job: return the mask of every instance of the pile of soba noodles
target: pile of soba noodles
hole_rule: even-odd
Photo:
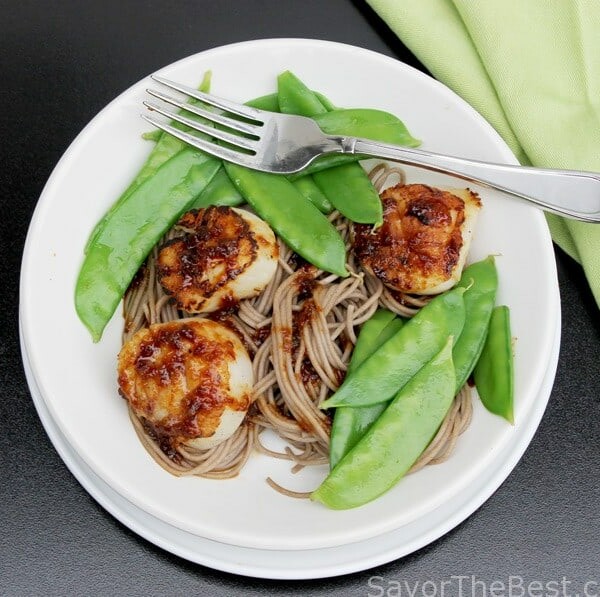
[[[280,257],[276,273],[266,289],[257,297],[243,300],[233,308],[200,316],[216,320],[236,331],[250,354],[255,378],[254,401],[242,424],[230,438],[210,449],[200,450],[182,445],[167,456],[151,431],[130,408],[130,416],[141,442],[156,461],[172,475],[194,475],[215,479],[231,478],[238,474],[254,450],[270,456],[291,460],[295,472],[308,465],[327,464],[331,416],[318,405],[337,390],[342,381],[356,341],[359,328],[381,306],[403,317],[411,317],[432,298],[391,292],[379,280],[362,269],[349,249],[347,266],[351,276],[343,278],[323,272],[308,264],[279,240]],[[198,315],[179,311],[156,279],[156,260],[161,243],[185,233],[176,225],[166,235],[145,262],[124,298],[124,343],[142,328],[157,323]],[[459,392],[437,434],[410,471],[415,471],[428,464],[443,461],[451,454],[458,436],[468,427],[471,417],[471,398],[469,385],[465,385]],[[404,183],[403,171],[381,164],[371,171],[370,177],[378,192],[392,183]],[[261,432],[268,429],[286,441],[285,451],[276,452],[265,447],[261,441]],[[350,222],[336,211],[328,216],[349,246]],[[295,498],[310,495],[286,490],[267,478],[274,488]]]

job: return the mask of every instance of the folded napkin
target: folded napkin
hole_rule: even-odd
[[[507,142],[521,163],[535,166],[600,171],[600,0],[366,0],[436,78],[452,89],[484,116]],[[586,224],[548,214],[547,218],[555,242],[582,265],[597,302],[600,307],[600,224]]]

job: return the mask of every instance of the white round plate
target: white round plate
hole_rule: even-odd
[[[548,398],[539,391],[550,362],[559,303],[553,249],[542,213],[485,189],[479,189],[484,203],[471,252],[471,261],[496,253],[500,282],[498,302],[510,305],[515,345],[515,426],[489,414],[476,401],[473,421],[448,462],[409,476],[374,503],[349,511],[331,511],[311,501],[291,499],[272,490],[263,480],[269,475],[286,487],[302,490],[315,488],[326,473],[325,467],[310,467],[293,476],[288,463],[256,454],[236,479],[224,481],[171,477],[155,464],[138,442],[116,387],[116,363],[122,323],[118,312],[96,345],[74,312],[73,293],[84,246],[91,229],[133,177],[152,147],[140,137],[147,127],[139,116],[146,87],[153,85],[147,78],[123,93],[94,118],[67,150],[45,187],[33,217],[25,247],[21,283],[21,311],[24,341],[33,373],[50,414],[72,448],[91,470],[118,494],[161,521],[204,538],[249,548],[298,550],[338,546],[375,537],[419,519],[460,494],[478,479],[504,449],[530,436],[539,423],[525,414]],[[277,73],[291,69],[310,86],[328,95],[336,105],[379,108],[398,114],[426,149],[492,161],[515,163],[512,153],[486,121],[443,85],[397,61],[363,49],[323,41],[278,39],[246,42],[203,52],[161,69],[161,75],[195,86],[206,70],[213,70],[213,92],[233,100],[243,101],[275,90]],[[408,181],[457,186],[458,180],[409,168]],[[503,467],[504,478],[512,467]]]
[[[98,503],[130,529],[161,548],[190,561],[222,571],[253,577],[273,579],[316,579],[357,572],[390,562],[409,554],[437,539],[460,523],[479,507],[505,478],[505,471],[513,468],[526,448],[535,430],[532,426],[529,435],[521,435],[519,441],[510,443],[504,450],[498,453],[492,466],[467,489],[429,514],[398,529],[361,542],[335,547],[299,551],[291,550],[277,551],[245,548],[212,541],[186,532],[157,519],[124,499],[92,471],[70,446],[51,417],[33,376],[22,340],[24,367],[35,406],[46,431],[62,459],[81,484]],[[548,368],[541,387],[538,399],[526,415],[536,422],[543,416],[547,397],[552,389],[560,345],[560,318],[557,314],[553,348]]]

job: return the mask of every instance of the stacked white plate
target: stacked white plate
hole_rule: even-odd
[[[172,553],[216,569],[264,578],[316,578],[358,571],[401,557],[436,539],[465,519],[492,494],[512,470],[533,436],[544,411],[554,380],[560,337],[560,308],[553,249],[542,213],[485,188],[476,188],[484,202],[470,256],[472,262],[491,254],[497,255],[500,283],[498,302],[510,306],[515,346],[515,426],[489,413],[476,401],[473,421],[448,461],[404,478],[395,488],[371,504],[350,511],[334,512],[308,500],[295,500],[273,491],[264,480],[268,475],[289,488],[304,490],[314,488],[326,473],[325,467],[312,467],[292,476],[288,463],[256,454],[236,479],[224,481],[171,477],[155,464],[139,444],[116,386],[116,363],[122,323],[117,313],[98,344],[94,344],[74,311],[73,292],[85,242],[94,225],[133,177],[151,148],[140,136],[147,129],[139,115],[149,80],[141,81],[113,101],[84,129],[64,155],[44,189],[30,227],[23,260],[20,309],[23,358],[31,392],[41,420],[61,457],[86,490],[105,508],[135,532]],[[486,121],[446,87],[400,62],[359,48],[322,41],[278,39],[234,44],[194,55],[161,70],[161,74],[194,87],[207,69],[213,71],[213,93],[240,101],[275,91],[277,74],[288,69],[340,106],[381,108],[400,116],[426,149],[489,161],[516,163],[509,149]],[[408,181],[459,187],[461,182],[439,174],[407,168]]]

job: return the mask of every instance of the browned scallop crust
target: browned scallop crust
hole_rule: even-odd
[[[421,184],[392,186],[381,193],[384,216],[383,224],[377,230],[367,225],[355,224],[353,228],[353,250],[363,267],[370,271],[392,289],[409,293],[417,293],[436,286],[448,280],[458,262],[463,241],[461,227],[465,220],[465,202],[452,193]],[[473,199],[479,206],[479,200],[475,194],[471,193]]]
[[[225,408],[236,410],[246,410],[250,403],[250,396],[235,400],[228,392],[230,377],[228,364],[236,358],[236,350],[244,349],[231,332],[219,324],[208,320],[187,319],[158,324],[140,330],[122,347],[118,359],[118,381],[120,394],[127,399],[135,413],[139,416],[150,433],[159,440],[166,452],[189,439],[212,436],[219,425],[221,416]]]
[[[167,242],[160,250],[157,262],[158,278],[165,291],[174,297],[179,308],[191,313],[201,312],[205,303],[220,289],[243,272],[253,263],[258,249],[255,237],[243,217],[234,210],[227,207],[208,207],[208,208],[187,212],[177,224],[191,232]]]

